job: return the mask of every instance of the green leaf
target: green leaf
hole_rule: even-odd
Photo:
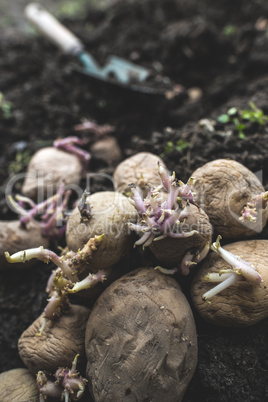
[[[180,139],[180,141],[179,139],[176,143],[175,149],[178,151],[181,151],[188,148],[190,144],[189,142],[185,141]]]
[[[231,108],[227,111],[227,114],[230,116],[236,115],[238,112],[237,108],[233,107]]]
[[[241,113],[241,117],[246,120],[251,120],[252,116],[252,111],[247,110],[243,110]]]
[[[243,131],[239,131],[238,135],[239,139],[245,139],[246,137]]]
[[[230,122],[230,118],[227,114],[223,114],[219,116],[217,120],[219,120],[217,121],[223,124],[227,124],[226,123]]]
[[[169,141],[168,141],[165,146],[165,152],[168,153],[173,151],[174,150],[174,146],[173,142]]]

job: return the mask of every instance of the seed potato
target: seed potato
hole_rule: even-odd
[[[0,374],[0,388],[1,402],[37,402],[39,399],[39,391],[37,387],[35,377],[28,369],[24,368],[17,368],[4,372]]]
[[[240,257],[244,260],[254,265],[257,271],[261,276],[263,281],[258,285],[253,285],[244,280],[238,282],[213,297],[209,302],[202,300],[202,295],[216,284],[202,281],[202,278],[209,273],[215,272],[219,272],[230,267],[217,253],[210,253],[201,265],[200,269],[196,274],[193,281],[191,291],[193,301],[196,308],[203,318],[210,322],[220,326],[239,327],[252,325],[267,317],[268,317],[268,240],[246,240],[229,244],[223,247],[223,248]]]
[[[257,222],[241,222],[240,218],[242,209],[251,199],[254,196],[264,192],[264,188],[254,173],[241,164],[233,160],[223,159],[219,159],[207,163],[193,172],[192,176],[197,180],[192,189],[195,193],[195,200],[208,215],[215,232],[215,234],[220,234],[223,238],[230,239],[244,239],[261,232],[267,221],[267,209],[259,211]]]
[[[126,159],[119,164],[115,170],[113,178],[114,178],[114,184],[115,190],[122,193],[127,194],[129,193],[129,185],[132,184],[144,186],[147,182],[156,187],[161,184],[161,180],[158,173],[158,163],[160,163],[165,168],[166,168],[165,164],[160,157],[151,153],[147,152],[140,152]]]
[[[123,401],[180,402],[194,373],[197,361],[197,342],[195,325],[192,313],[189,305],[177,282],[171,276],[166,276],[151,268],[141,268],[122,277],[109,286],[102,294],[94,305],[87,324],[85,340],[87,360],[87,374],[89,388],[95,402]]]
[[[41,149],[34,154],[28,166],[27,173],[22,189],[22,194],[35,200],[39,196],[50,196],[55,194],[58,186],[64,181],[67,186],[72,184],[79,185],[82,173],[82,167],[81,163],[77,157],[71,154],[52,147],[47,147]]]
[[[93,253],[90,262],[90,268],[91,272],[95,272],[101,269],[109,268],[117,262],[127,250],[131,243],[132,235],[127,225],[127,222],[135,222],[137,215],[135,207],[131,205],[128,199],[123,195],[117,192],[106,191],[92,194],[87,197],[87,201],[90,206],[92,214],[88,221],[81,221],[81,216],[78,208],[75,208],[67,223],[66,234],[66,241],[69,249],[76,252],[84,246],[90,238],[104,234],[101,242]]]
[[[79,354],[79,362],[85,362],[85,350],[84,341],[86,324],[89,314],[89,309],[83,306],[71,305],[69,310],[59,317],[51,321],[47,321],[45,328],[41,336],[36,335],[39,331],[43,321],[43,314],[38,318],[24,331],[19,339],[18,344],[19,355],[26,366],[31,372],[36,373],[40,370],[47,371],[53,373],[60,367],[71,367],[75,355]]]

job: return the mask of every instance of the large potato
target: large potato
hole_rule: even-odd
[[[201,279],[209,273],[216,272],[220,272],[221,270],[230,268],[230,265],[224,261],[218,253],[210,253],[208,257],[203,262],[200,269],[195,276],[192,285],[191,293],[194,304],[200,314],[207,320],[217,325],[224,326],[239,327],[248,326],[256,323],[268,316],[268,240],[248,240],[229,244],[223,247],[223,248],[240,257],[244,260],[254,265],[257,271],[261,276],[263,281],[258,285],[253,285],[249,283],[244,279],[237,282],[233,285],[214,296],[209,302],[202,300],[202,295],[217,284],[205,282]]]
[[[86,329],[87,376],[89,383],[89,388],[96,402],[125,401],[176,402],[180,401],[194,373],[197,361],[197,342],[195,325],[190,307],[178,284],[173,278],[166,276],[151,268],[141,268],[126,275],[117,280],[104,291],[95,304],[89,318]]]
[[[219,159],[208,163],[194,171],[192,175],[196,180],[193,189],[195,193],[195,200],[208,215],[212,225],[216,234],[220,234],[223,238],[236,239],[242,239],[247,238],[261,232],[267,221],[267,210],[260,210],[258,214],[258,218],[256,222],[251,222],[247,221],[243,222],[239,219],[244,206],[250,201],[252,197],[264,192],[264,188],[256,176],[251,171],[241,164],[233,160],[223,159]]]
[[[90,238],[104,234],[101,242],[93,253],[90,262],[89,270],[93,272],[110,267],[118,261],[129,247],[132,236],[126,222],[135,222],[137,215],[135,207],[131,205],[128,199],[123,195],[117,192],[108,191],[95,193],[87,197],[87,201],[90,206],[92,214],[89,220],[81,221],[81,216],[78,207],[74,210],[67,223],[66,235],[66,239],[69,249],[75,252],[83,248]]]

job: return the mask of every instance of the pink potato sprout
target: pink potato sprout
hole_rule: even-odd
[[[129,223],[129,228],[142,234],[141,238],[134,245],[142,245],[143,248],[149,246],[152,242],[168,237],[176,238],[189,237],[196,233],[196,230],[186,232],[179,230],[183,225],[185,219],[189,212],[189,203],[193,201],[193,195],[191,187],[195,180],[191,177],[185,185],[182,181],[177,181],[174,172],[170,177],[161,164],[158,164],[158,170],[162,185],[156,187],[151,187],[149,192],[144,200],[138,187],[134,185],[130,185],[132,194],[132,199],[140,218],[138,224]],[[187,201],[184,207],[181,200]],[[167,192],[167,197],[165,192]]]
[[[180,266],[180,272],[184,275],[188,275],[190,271],[191,266],[195,265],[205,258],[209,250],[211,238],[211,226],[207,216],[194,202],[194,195],[192,191],[192,187],[195,181],[193,177],[188,180],[186,184],[176,179],[174,171],[171,177],[165,168],[159,162],[158,167],[158,172],[162,183],[157,187],[151,186],[147,195],[144,199],[140,188],[130,184],[132,195],[131,201],[138,211],[139,219],[137,223],[128,223],[130,229],[139,233],[141,237],[135,242],[135,246],[140,245],[144,248],[148,246],[159,261],[164,264]],[[162,272],[167,271],[162,268]]]
[[[68,204],[71,194],[71,190],[66,190],[63,182],[59,187],[57,193],[40,203],[36,204],[34,201],[27,197],[17,194],[14,199],[11,195],[8,196],[8,200],[13,209],[20,217],[20,223],[22,227],[27,228],[27,226],[31,220],[37,221],[38,216],[40,219],[40,226],[42,235],[52,240],[56,240],[62,237],[65,233],[66,226],[65,222],[65,218],[68,213]]]
[[[263,209],[265,209],[268,203],[268,192],[263,192],[253,197],[252,198],[246,205],[243,209],[241,213],[241,217],[238,219],[243,222],[247,220],[247,221],[256,222],[257,220],[258,212]]]
[[[83,170],[84,174],[87,170],[89,161],[91,157],[90,153],[77,146],[78,145],[84,145],[87,141],[83,140],[76,136],[71,136],[61,139],[61,138],[54,141],[53,146],[56,148],[72,154],[74,155],[80,160]]]
[[[38,388],[40,393],[40,397],[39,402],[45,402],[49,398],[57,398],[66,402],[78,400],[82,397],[84,393],[87,380],[81,376],[79,372],[76,370],[77,362],[79,355],[76,355],[72,363],[71,369],[66,368],[62,367],[58,368],[55,374],[54,373],[55,380],[49,379],[46,373],[42,371],[38,372],[36,380]]]

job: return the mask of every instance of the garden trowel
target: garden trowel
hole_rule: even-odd
[[[104,66],[100,66],[90,53],[85,51],[83,43],[71,32],[64,26],[52,15],[39,4],[35,3],[31,3],[25,7],[25,15],[28,21],[32,23],[38,30],[42,34],[61,49],[66,54],[76,57],[80,62],[83,67],[77,66],[74,68],[81,73],[90,76],[95,79],[136,91],[155,95],[160,94],[164,95],[173,90],[172,86],[161,88],[157,88],[157,86],[149,85],[145,82],[151,74],[150,70],[123,59],[114,55],[110,56],[108,60]]]

